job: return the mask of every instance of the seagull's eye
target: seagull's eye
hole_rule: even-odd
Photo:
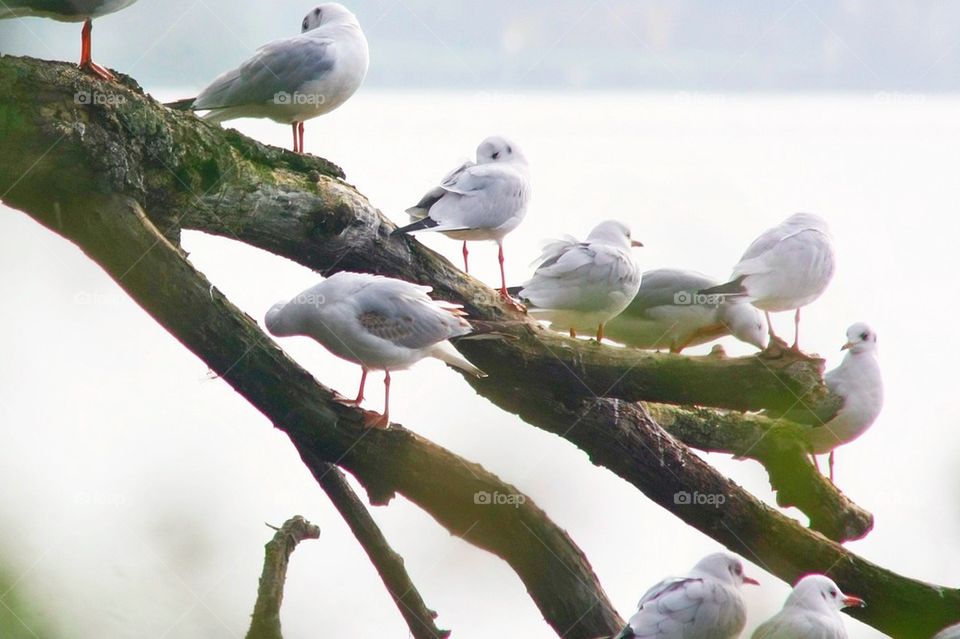
[[[304,30],[308,29],[309,23],[308,25],[308,20],[305,19],[302,24],[302,29]]]
[[[838,595],[837,591],[835,590],[831,590],[830,593],[831,597],[836,598]]]
[[[865,332],[867,331],[864,332],[860,334],[860,339],[865,341],[868,340],[869,336],[870,336],[869,332]]]
[[[508,145],[506,149],[507,154],[512,154],[512,148]]]
[[[500,154],[499,150],[498,152],[494,152],[491,157],[495,160],[499,158]]]

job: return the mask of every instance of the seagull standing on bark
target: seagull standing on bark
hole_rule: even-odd
[[[439,232],[453,239],[463,241],[464,270],[469,273],[467,241],[495,241],[499,248],[498,257],[501,275],[501,294],[508,299],[504,269],[503,239],[522,222],[526,214],[531,192],[527,160],[517,145],[503,137],[493,136],[484,140],[476,150],[476,163],[468,161],[448,174],[439,185],[425,194],[417,204],[406,211],[414,222],[396,230],[392,234],[403,234],[424,231]]]
[[[317,6],[303,18],[301,34],[273,41],[260,47],[255,55],[236,68],[219,76],[195,98],[175,102],[167,106],[208,112],[203,118],[217,123],[238,118],[265,118],[292,126],[294,152],[304,153],[304,121],[331,112],[349,99],[361,85],[368,69],[369,57],[367,41],[355,15],[339,3],[326,3]]]
[[[632,247],[644,246],[640,242],[632,240],[629,228],[620,221],[610,220],[597,225],[583,243],[571,238],[554,241],[546,245],[539,259],[540,263],[530,280],[516,291],[519,297],[527,306],[531,315],[550,322],[556,329],[569,330],[571,337],[576,337],[577,331],[595,331],[598,342],[604,338],[604,324],[619,314],[630,304],[640,287],[641,275],[640,268],[631,251]]]
[[[877,334],[865,323],[856,323],[847,329],[847,341],[841,349],[848,351],[840,365],[825,375],[825,384],[835,394],[843,398],[843,405],[834,417],[824,424],[806,431],[808,442],[814,455],[829,453],[829,477],[833,482],[834,472],[834,448],[855,440],[871,426],[880,414],[884,399],[883,382],[877,354]]]
[[[733,270],[731,281],[721,285],[704,289],[701,293],[742,297],[766,313],[770,337],[775,338],[769,313],[795,310],[795,338],[792,349],[798,350],[800,309],[818,298],[826,289],[834,274],[835,262],[832,242],[826,222],[818,216],[807,213],[797,213],[757,238],[749,247]]]
[[[45,17],[65,22],[84,22],[81,37],[81,56],[79,68],[105,80],[114,80],[114,75],[92,61],[92,19],[118,11],[133,4],[137,0],[0,0],[0,19],[20,17]]]
[[[758,584],[756,580],[745,576],[742,563],[739,558],[725,553],[715,553],[703,558],[686,576],[665,579],[649,590],[641,599],[636,613],[614,639],[733,639],[739,636],[746,623],[746,608],[740,590],[743,584]]]
[[[457,352],[448,340],[471,333],[472,329],[459,305],[433,300],[428,295],[432,288],[386,277],[359,273],[340,272],[301,293],[290,301],[278,303],[269,310],[265,318],[266,327],[275,337],[306,336],[314,339],[336,356],[361,366],[362,374],[359,391],[355,400],[342,400],[348,404],[359,405],[364,398],[365,381],[369,370],[385,370],[384,413],[369,425],[385,427],[389,424],[390,372],[408,368],[423,358],[433,357],[478,377],[487,376]]]
[[[852,596],[844,595],[832,580],[822,575],[809,575],[800,580],[788,597],[782,610],[754,631],[751,639],[848,639],[840,610],[846,607],[865,605],[862,599]]]
[[[762,350],[766,348],[768,342],[767,327],[763,315],[749,303],[712,295],[699,294],[698,290],[717,285],[716,281],[702,274],[687,270],[665,268],[644,272],[638,292],[625,310],[606,324],[606,336],[629,346],[646,349],[668,349],[673,353],[680,353],[684,348],[700,345],[731,334],[741,341],[751,344]]]

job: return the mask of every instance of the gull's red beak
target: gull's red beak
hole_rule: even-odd
[[[743,579],[744,584],[748,584],[755,585],[759,586],[761,584],[757,580],[752,578],[745,575],[744,574]]]
[[[847,342],[841,347],[841,351],[843,351],[849,349],[853,347],[853,343],[849,342]]]
[[[635,240],[632,240],[631,242],[631,246],[634,247],[642,247],[644,246],[643,243]]]
[[[846,608],[847,607],[866,607],[865,601],[857,597],[853,596],[845,596],[842,600]]]

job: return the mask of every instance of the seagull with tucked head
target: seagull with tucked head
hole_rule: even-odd
[[[355,400],[341,400],[347,404],[358,405],[364,400],[364,389],[368,370],[381,370],[385,372],[384,414],[367,424],[385,428],[389,423],[390,372],[406,369],[422,359],[433,357],[477,377],[487,376],[456,351],[448,339],[470,334],[473,330],[459,305],[434,300],[429,297],[430,288],[387,277],[340,271],[288,301],[275,304],[266,314],[265,324],[269,332],[277,337],[304,336],[312,338],[338,357],[360,365],[362,370],[359,392]]]
[[[526,214],[531,192],[527,160],[520,148],[513,142],[501,136],[492,136],[485,139],[476,149],[476,162],[467,161],[449,173],[440,184],[426,193],[417,204],[406,211],[413,221],[408,225],[394,230],[393,235],[421,232],[438,232],[463,243],[464,270],[469,273],[467,241],[495,241],[499,248],[498,257],[501,276],[501,295],[509,300],[505,280],[503,242],[505,236],[519,226]]]
[[[798,351],[800,310],[817,299],[825,291],[833,276],[835,268],[835,257],[828,225],[820,216],[807,213],[798,213],[760,235],[748,248],[734,268],[730,282],[701,290],[705,294],[721,294],[736,298],[742,298],[765,312],[771,339],[775,338],[769,316],[771,312],[795,311],[795,335],[793,349]]]
[[[634,298],[640,286],[642,272],[630,249],[644,245],[632,239],[630,229],[623,223],[612,219],[598,224],[583,243],[571,238],[551,242],[546,245],[539,259],[539,265],[530,279],[515,291],[532,316],[548,321],[556,329],[569,331],[571,337],[576,337],[577,331],[596,332],[597,342],[603,341],[605,323],[622,312]]]
[[[319,5],[306,14],[301,23],[301,34],[273,41],[260,47],[254,55],[235,69],[223,73],[196,97],[168,104],[174,108],[207,112],[203,118],[217,123],[238,118],[265,118],[293,126],[293,152],[304,153],[304,121],[331,112],[347,101],[361,85],[368,69],[369,57],[367,40],[355,15],[338,2]]]
[[[862,599],[844,594],[831,579],[823,575],[808,575],[798,582],[788,597],[782,610],[757,628],[752,635],[752,639],[847,639],[848,635],[840,612],[843,608],[866,605]]]
[[[698,562],[685,576],[665,579],[653,587],[641,598],[636,612],[614,639],[733,639],[739,636],[746,623],[746,608],[740,589],[743,584],[759,584],[755,579],[745,576],[742,561],[735,556],[722,552],[709,555]]]

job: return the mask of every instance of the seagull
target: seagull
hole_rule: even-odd
[[[390,372],[408,368],[423,358],[432,357],[481,378],[487,376],[457,352],[448,339],[470,334],[473,329],[465,319],[461,306],[431,299],[428,295],[432,288],[382,276],[340,271],[288,301],[275,304],[266,314],[265,324],[270,333],[277,337],[302,336],[313,338],[336,356],[361,366],[362,372],[359,391],[355,400],[341,400],[345,404],[358,405],[363,401],[365,381],[369,370],[383,370],[385,374],[384,414],[368,424],[383,428],[389,424]]]
[[[666,579],[654,586],[641,599],[636,613],[614,639],[732,639],[739,636],[746,623],[746,608],[739,588],[744,584],[759,584],[756,580],[744,575],[743,565],[739,558],[726,553],[714,553],[701,560],[686,576]]]
[[[884,396],[882,378],[877,353],[877,335],[866,323],[855,323],[846,330],[847,341],[842,347],[847,353],[840,365],[825,375],[825,384],[835,394],[843,398],[843,405],[835,416],[823,425],[815,427],[805,433],[813,455],[829,453],[829,475],[832,482],[834,474],[834,449],[859,437],[874,423],[882,409]]]
[[[133,4],[136,0],[1,0],[0,5],[0,19],[20,17],[45,17],[65,22],[84,22],[81,34],[81,51],[80,68],[104,80],[114,80],[113,74],[103,67],[92,61],[92,19],[119,11]]]
[[[330,112],[342,105],[357,91],[366,76],[369,60],[367,41],[355,15],[339,3],[324,3],[311,10],[303,19],[301,34],[273,41],[260,47],[255,55],[236,68],[219,76],[196,97],[168,104],[172,108],[206,111],[205,119],[217,123],[238,118],[265,118],[293,126],[293,152],[304,153],[304,121]]]
[[[607,336],[626,345],[644,349],[668,348],[672,353],[680,353],[685,348],[706,343],[729,334],[762,350],[766,348],[768,339],[766,323],[762,314],[752,305],[736,299],[727,299],[719,295],[702,295],[697,291],[719,284],[714,280],[698,272],[669,268],[645,271],[638,292],[625,310],[606,324],[605,330]]]
[[[960,624],[956,624],[943,629],[937,634],[932,639],[960,639]]]
[[[852,596],[844,595],[831,579],[823,575],[808,575],[799,581],[788,597],[781,611],[757,628],[752,635],[752,639],[847,639],[848,635],[844,626],[840,610],[846,607],[866,605],[863,600]]]
[[[439,232],[454,239],[463,241],[464,271],[468,272],[467,241],[496,241],[499,247],[498,257],[501,275],[501,295],[508,300],[504,270],[503,238],[523,221],[531,194],[527,160],[519,147],[508,139],[498,136],[490,136],[477,147],[476,162],[467,161],[447,175],[438,186],[426,193],[417,204],[406,211],[414,222],[396,230],[392,234],[403,234],[425,231]]]
[[[540,263],[530,280],[517,290],[518,296],[528,307],[532,316],[549,321],[554,327],[568,329],[572,338],[578,331],[596,331],[597,342],[601,342],[604,336],[604,324],[627,308],[640,287],[641,271],[631,252],[631,247],[641,247],[642,243],[632,240],[629,228],[620,221],[610,220],[599,224],[590,233],[584,243],[570,237],[548,243],[538,259]]]
[[[742,297],[765,312],[771,339],[775,338],[769,313],[795,310],[795,338],[792,349],[798,350],[800,309],[817,299],[826,289],[834,274],[835,260],[832,242],[827,224],[820,216],[807,213],[797,213],[788,218],[781,224],[766,231],[751,244],[733,270],[730,282],[701,290],[705,294],[721,294],[733,297]]]

